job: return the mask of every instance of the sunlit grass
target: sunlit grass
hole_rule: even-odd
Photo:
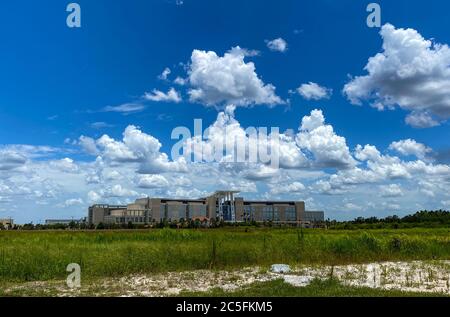
[[[324,264],[335,265],[353,263],[365,263],[377,261],[450,259],[450,229],[372,230],[368,232],[356,231],[306,230],[302,232],[297,229],[226,228],[211,230],[176,230],[168,229],[141,231],[93,231],[87,232],[71,231],[0,231],[0,281],[24,281],[65,279],[67,275],[66,268],[69,263],[80,263],[84,277],[110,277],[130,274],[205,269],[230,269],[251,266],[268,266],[275,263],[300,264]]]
[[[434,293],[422,293],[406,292],[398,290],[390,290],[376,289],[365,287],[356,287],[344,286],[338,281],[333,279],[325,280],[313,280],[308,286],[302,287],[295,287],[280,279],[272,281],[255,283],[244,288],[231,292],[227,292],[220,288],[213,289],[207,292],[183,292],[178,296],[187,297],[418,297],[422,297],[426,296],[430,297],[445,296],[444,294]]]

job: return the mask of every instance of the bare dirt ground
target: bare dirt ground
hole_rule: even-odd
[[[140,296],[148,297],[175,296],[183,291],[196,292],[203,292],[216,288],[221,288],[226,291],[231,291],[242,288],[253,283],[281,279],[294,286],[301,287],[307,286],[314,278],[326,279],[332,276],[348,286],[360,286],[390,290],[399,290],[411,292],[432,292],[450,295],[450,261],[416,261],[412,262],[391,262],[364,264],[336,266],[304,266],[294,267],[289,274],[276,274],[261,268],[248,268],[232,271],[218,271],[204,270],[185,272],[175,272],[156,274],[138,274],[124,277],[82,281],[81,289],[71,289],[67,287],[65,281],[53,281],[31,282],[6,286],[0,293],[4,295],[35,296]]]

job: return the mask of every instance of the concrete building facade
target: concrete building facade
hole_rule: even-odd
[[[85,222],[85,219],[46,219],[45,221],[45,225],[69,225],[72,223],[76,224],[80,224]]]
[[[266,222],[308,226],[324,221],[324,212],[305,211],[305,203],[301,201],[248,201],[241,197],[234,197],[239,192],[233,191],[218,191],[209,197],[197,199],[181,199],[147,198],[138,199],[132,204],[119,206],[115,205],[94,205],[89,207],[88,218],[89,224],[97,225],[101,223],[108,224],[147,224],[158,223],[162,221],[173,221],[192,220],[209,221],[213,220],[231,223],[254,222]]]
[[[13,219],[9,218],[5,218],[7,219],[0,219],[0,221],[1,227],[5,229],[6,230],[8,230],[14,227],[14,223]]]

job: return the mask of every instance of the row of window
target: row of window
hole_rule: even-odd
[[[273,206],[264,206],[262,209],[262,219],[256,215],[256,208],[253,206],[244,206],[244,216],[243,214],[244,221],[288,221],[296,221],[297,219],[296,211],[294,206],[289,206],[285,207],[285,215],[284,219],[281,219],[279,207]],[[188,205],[179,205],[171,205],[161,204],[160,209],[161,215],[166,219],[186,219],[200,217],[206,217],[206,205]],[[136,217],[128,216],[126,217],[118,217],[117,219],[119,223],[126,223],[130,222],[137,223],[141,223],[145,222],[145,216]],[[224,220],[232,220],[231,212],[231,208],[227,208],[230,206],[224,206]]]
[[[262,219],[260,220],[267,221],[282,221],[280,215],[280,211],[278,207],[274,206],[264,206],[262,209]],[[251,206],[244,206],[244,220],[249,221],[258,220],[256,214],[255,207]],[[297,219],[296,211],[294,206],[289,206],[285,208],[285,218],[283,221],[296,221]]]
[[[118,223],[122,224],[126,224],[130,222],[135,223],[144,223],[145,221],[145,217],[119,217],[115,220],[117,221],[118,219]]]
[[[206,217],[206,205],[178,205],[160,204],[160,215],[167,219],[183,219],[201,217]]]

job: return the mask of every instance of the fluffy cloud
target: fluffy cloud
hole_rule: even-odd
[[[99,197],[104,199],[108,198],[127,197],[131,197],[135,198],[141,195],[139,195],[136,191],[126,188],[119,184],[114,184],[116,185],[106,187],[105,189],[100,189],[97,193],[93,192],[88,194],[88,197],[92,200],[98,199]]]
[[[195,157],[207,162],[218,161],[222,163],[231,162],[235,162],[237,154],[236,144],[239,144],[245,151],[243,159],[248,158],[250,150],[254,153],[258,151],[258,147],[261,142],[257,137],[251,138],[246,131],[234,117],[234,113],[235,107],[230,105],[226,107],[225,111],[219,113],[215,122],[206,129],[204,139],[196,136],[185,141],[185,146],[186,154],[190,155],[193,153]],[[267,149],[268,142],[266,138],[265,144]],[[226,155],[223,155],[223,150],[226,150]],[[250,140],[255,141],[250,143]]]
[[[287,51],[288,47],[288,45],[286,41],[284,39],[280,38],[276,38],[276,39],[268,41],[266,41],[267,47],[272,51],[284,52]]]
[[[348,168],[354,166],[356,162],[351,155],[345,139],[346,138],[336,135],[332,126],[325,124],[325,119],[321,110],[313,110],[310,116],[305,116],[302,120],[299,134],[297,136],[297,143],[299,147],[306,150],[312,155],[316,166],[323,167]]]
[[[383,52],[371,57],[365,68],[368,75],[356,77],[344,86],[344,92],[353,104],[360,104],[364,100],[372,100],[374,106],[380,109],[391,108],[398,106],[412,113],[407,117],[406,122],[415,127],[429,127],[436,126],[441,121],[450,118],[450,50],[447,45],[435,43],[425,39],[415,29],[397,29],[388,23],[382,27],[380,34],[383,39]]]
[[[361,162],[359,166],[346,170],[342,170],[324,179],[317,181],[314,187],[321,192],[327,194],[334,195],[338,194],[349,193],[366,184],[385,183],[393,180],[407,182],[413,187],[417,188],[420,187],[425,190],[435,193],[444,193],[449,190],[450,182],[450,166],[441,164],[433,164],[425,162],[419,159],[410,161],[404,161],[397,157],[388,155],[382,155],[376,147],[371,145],[362,146],[358,144],[353,155]],[[380,185],[380,195],[384,197],[389,197],[400,196],[403,191],[398,183],[390,186]],[[427,185],[420,179],[428,179]]]
[[[22,166],[26,163],[27,159],[24,155],[18,152],[12,150],[6,149],[0,149],[0,171],[3,170],[12,170],[21,166]]]
[[[72,198],[67,200],[63,203],[58,205],[58,207],[70,207],[74,206],[83,205],[84,203],[84,201],[80,198]]]
[[[276,135],[270,132],[268,137],[255,137],[234,118],[234,107],[228,106],[225,111],[218,114],[217,119],[207,130],[208,132],[204,140],[197,137],[187,140],[186,147],[188,154],[195,153],[198,149],[197,157],[202,157],[207,161],[213,161],[212,155],[215,148],[231,149],[220,162],[228,162],[230,158],[236,158],[237,154],[234,146],[234,142],[246,147],[245,157],[248,162],[250,153],[260,153],[261,149],[267,149],[278,154],[278,162],[280,167],[286,169],[323,168],[332,168],[343,169],[353,167],[357,163],[351,155],[345,139],[335,133],[333,127],[325,123],[325,119],[321,110],[313,110],[309,116],[303,117],[301,126],[297,135],[290,133],[280,133]],[[245,177],[249,179],[267,179],[278,173],[276,168],[263,165],[274,162],[264,162],[259,155],[256,164],[238,165],[245,166]]]
[[[107,135],[104,135],[96,141],[96,145],[101,148],[102,152],[102,156],[107,160],[114,162],[128,162],[137,161],[138,159],[137,155],[123,142],[117,141]],[[137,128],[133,126],[134,127],[128,127],[128,132],[133,129]],[[127,130],[124,132],[127,133]]]
[[[1,162],[17,162],[5,169],[0,169],[0,206],[19,221],[38,220],[41,216],[35,204],[44,205],[49,217],[81,217],[86,215],[86,205],[94,203],[126,204],[139,197],[202,197],[218,189],[231,189],[243,191],[246,199],[306,199],[308,209],[326,210],[327,217],[353,217],[370,213],[378,216],[409,212],[419,205],[430,209],[443,207],[441,202],[449,200],[450,184],[450,166],[426,159],[434,154],[429,147],[410,139],[392,142],[391,147],[381,150],[370,144],[356,146],[354,150],[349,150],[346,139],[336,134],[334,127],[327,122],[323,112],[319,110],[314,110],[299,120],[298,132],[294,133],[292,129],[278,135],[280,160],[280,168],[274,168],[267,164],[233,163],[225,159],[219,162],[188,163],[184,160],[171,160],[162,150],[161,142],[140,128],[131,125],[126,128],[121,138],[113,138],[105,134],[99,138],[82,137],[76,143],[88,153],[81,161],[69,155],[77,151],[73,142],[67,143],[64,150],[47,147],[23,146],[9,146],[2,149]],[[201,140],[191,139],[207,148],[213,140],[224,142],[223,137],[229,134],[242,142],[249,142],[248,130],[235,118],[234,107],[228,106],[209,127],[209,139]],[[262,139],[259,144],[265,145],[270,141]]]
[[[119,180],[123,179],[123,177],[120,172],[119,172],[115,170],[107,170],[103,172],[103,177],[106,181]]]
[[[332,93],[332,89],[329,89],[325,87],[323,87],[317,84],[317,83],[310,82],[306,84],[302,84],[298,89],[297,87],[297,92],[304,98],[307,100],[314,100],[329,99]]]
[[[230,190],[237,191],[245,193],[253,193],[257,192],[257,187],[255,182],[247,180],[238,180],[228,181],[221,179],[220,181],[219,179],[219,184],[220,188],[226,188]]]
[[[169,183],[165,177],[161,175],[143,175],[139,177],[138,182],[138,186],[141,188],[158,188],[165,187],[169,186]]]
[[[100,195],[94,191],[89,191],[87,195],[88,198],[87,198],[90,203],[96,203],[100,202],[102,198],[101,195]]]
[[[211,192],[203,191],[199,190],[195,188],[191,189],[179,188],[175,188],[177,189],[172,189],[167,191],[166,194],[170,197],[181,199],[186,198],[198,197],[199,198],[201,197],[205,197],[211,194]]]
[[[432,149],[428,147],[421,143],[419,143],[414,140],[410,139],[405,139],[407,140],[401,140],[390,144],[389,149],[396,151],[404,156],[413,155],[420,159],[425,159],[426,155],[427,155],[432,152]]]
[[[67,158],[66,158],[59,160],[50,162],[50,166],[62,172],[69,173],[75,173],[79,171],[77,164],[75,163],[73,159]]]
[[[105,160],[112,163],[139,163],[139,173],[147,174],[171,171],[178,172],[187,172],[187,166],[183,157],[174,162],[169,160],[167,154],[160,152],[161,144],[159,140],[150,135],[144,133],[136,127],[130,125],[125,130],[123,134],[123,141],[118,141],[113,139],[107,135],[104,135],[95,142],[100,152],[100,156]]]
[[[435,119],[427,112],[413,112],[409,114],[408,114],[406,118],[405,117],[405,122],[409,125],[415,128],[421,129],[422,128],[430,128],[435,127],[440,125],[440,123]]]
[[[299,182],[292,182],[294,183],[286,184],[283,186],[276,185],[272,185],[270,186],[271,190],[270,190],[272,194],[276,195],[280,194],[295,193],[300,193],[304,191],[306,187],[301,183]]]
[[[388,185],[381,185],[380,188],[380,195],[383,197],[396,197],[403,196],[403,192],[401,188],[398,184],[392,184]]]
[[[174,88],[170,88],[170,90],[166,93],[163,92],[155,89],[150,93],[145,93],[144,97],[146,100],[158,102],[171,102],[178,103],[182,101],[182,99],[180,95]]]
[[[186,79],[183,78],[179,76],[174,80],[174,83],[178,85],[183,86],[186,84]]]
[[[159,79],[163,80],[167,80],[169,75],[171,74],[171,72],[170,68],[166,67],[163,71],[158,77]]]
[[[349,202],[344,204],[343,209],[346,211],[362,211],[364,209],[363,207],[351,202]]]
[[[97,155],[99,152],[95,140],[89,137],[84,136],[80,136],[78,143],[83,150],[87,153],[91,155]]]
[[[260,104],[274,105],[284,103],[275,93],[275,87],[270,84],[265,84],[257,75],[254,63],[250,62],[245,63],[245,56],[252,55],[249,51],[236,47],[226,53],[222,57],[211,51],[194,50],[192,53],[190,67],[188,71],[188,80],[191,87],[189,93],[191,102],[197,102],[208,105],[218,105],[224,103],[231,103],[241,106]]]
[[[265,165],[257,165],[240,172],[241,176],[247,179],[255,181],[260,181],[270,179],[276,176],[279,172],[279,170]]]
[[[394,179],[407,178],[411,177],[408,166],[397,157],[393,157],[388,155],[382,155],[376,147],[371,145],[365,145],[363,148],[361,145],[357,145],[355,156],[358,160],[366,161],[369,169],[377,176],[381,178],[390,179]]]
[[[0,155],[1,153],[0,160],[4,154],[6,157],[12,153],[15,155],[19,155],[28,158],[47,158],[57,153],[61,153],[62,149],[49,146],[25,145],[7,145],[9,146],[0,147]]]

